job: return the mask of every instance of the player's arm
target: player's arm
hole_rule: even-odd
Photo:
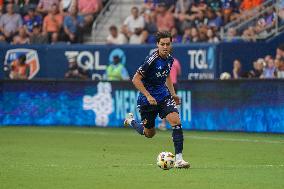
[[[176,94],[175,90],[174,89],[172,81],[170,77],[170,76],[171,75],[167,76],[166,81],[166,85],[168,88],[172,96],[175,96]]]
[[[177,105],[181,104],[181,102],[179,96],[177,96],[175,90],[173,86],[172,79],[171,81],[170,74],[166,79],[166,85],[168,88],[171,94]]]
[[[132,80],[132,81],[134,85],[147,99],[151,105],[157,105],[157,104],[156,100],[152,97],[145,87],[142,81],[143,76],[137,72],[136,72]]]

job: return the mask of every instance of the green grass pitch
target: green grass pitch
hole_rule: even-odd
[[[185,170],[180,169],[162,170],[156,166],[156,158],[160,151],[173,151],[170,131],[158,132],[154,138],[150,139],[140,136],[133,129],[127,129],[58,127],[0,127],[0,189],[96,189],[103,189],[107,188],[116,189],[178,188],[195,189],[256,189],[261,188],[265,189],[284,188],[284,135],[217,132],[191,132],[185,131],[184,158],[191,162],[192,168]]]

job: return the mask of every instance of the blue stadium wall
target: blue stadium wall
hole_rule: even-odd
[[[114,55],[119,55],[122,61],[125,65],[131,77],[135,73],[136,69],[142,64],[145,58],[156,47],[153,45],[144,45],[138,46],[124,45],[120,46],[102,45],[48,45],[34,46],[36,45],[24,46],[0,45],[0,79],[7,78],[7,74],[4,68],[10,64],[20,54],[24,53],[32,58],[36,59],[38,65],[38,69],[33,78],[50,78],[63,79],[65,74],[68,69],[68,62],[74,60],[82,67],[88,71],[89,75],[93,80],[102,78],[105,71],[106,67],[111,61]],[[249,71],[252,67],[252,62],[258,58],[263,57],[268,54],[274,55],[277,42],[270,45],[266,43],[223,43],[214,45],[210,44],[175,45],[174,44],[173,56],[178,59],[182,66],[182,71],[181,80],[196,79],[211,79],[218,78],[223,71],[232,72],[232,63],[234,59],[240,59],[243,64],[243,70]]]
[[[1,80],[0,85],[0,126],[14,125],[59,126],[69,126],[67,125],[83,126],[122,127],[124,117],[127,112],[133,112],[136,118],[139,119],[139,114],[136,108],[136,102],[137,92],[134,88],[131,82],[105,82],[87,81],[39,80],[23,81]],[[284,133],[284,80],[230,80],[226,81],[216,80],[195,81],[182,81],[179,85],[178,95],[182,97],[182,104],[180,108],[181,121],[184,129],[191,130],[230,131]],[[162,120],[157,119],[156,124]]]
[[[13,46],[9,45],[0,45],[0,125],[40,125],[44,126],[53,125],[102,126],[120,127],[126,112],[134,112],[136,118],[140,118],[135,105],[137,93],[130,82],[115,82],[98,84],[97,80],[102,78],[106,68],[114,55],[119,55],[130,74],[132,76],[144,59],[155,47],[150,45],[134,46],[126,45],[122,46],[72,45]],[[205,80],[199,81],[194,79],[217,79],[220,73],[226,71],[231,72],[233,60],[237,58],[242,61],[244,70],[251,69],[253,61],[268,54],[274,55],[278,41],[270,45],[263,43],[223,43],[216,45],[205,44],[183,45],[175,45],[173,56],[180,61],[182,68],[182,75],[178,93],[182,97],[183,101],[180,111],[184,128],[192,130],[216,130],[284,133],[284,97],[283,80],[252,80],[230,81]],[[33,80],[29,81],[14,81],[4,80],[9,76],[5,69],[18,55],[24,53],[37,64]],[[68,69],[68,61],[75,60],[82,67],[88,70],[90,77],[95,81],[63,81],[64,75]],[[108,97],[103,99],[100,97]]]

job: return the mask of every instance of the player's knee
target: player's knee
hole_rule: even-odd
[[[181,123],[179,119],[175,120],[172,120],[171,123],[170,123],[172,127],[177,126],[175,125],[180,125]]]
[[[168,114],[166,118],[172,127],[176,125],[180,125],[181,123],[179,116],[176,112],[174,112],[169,114]]]
[[[148,138],[153,138],[155,134],[156,133],[151,133],[149,134],[145,134],[145,137]]]
[[[155,133],[156,133],[154,129],[152,130],[151,130],[144,132],[145,137],[150,138],[154,137]]]

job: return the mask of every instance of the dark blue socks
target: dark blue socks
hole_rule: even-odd
[[[131,125],[139,134],[144,135],[144,129],[143,125],[134,120],[132,120],[131,123]]]
[[[173,131],[172,132],[172,137],[174,144],[175,150],[175,154],[177,154],[182,153],[183,149],[183,142],[184,140],[183,135],[183,131],[181,125],[177,125],[172,127]]]

